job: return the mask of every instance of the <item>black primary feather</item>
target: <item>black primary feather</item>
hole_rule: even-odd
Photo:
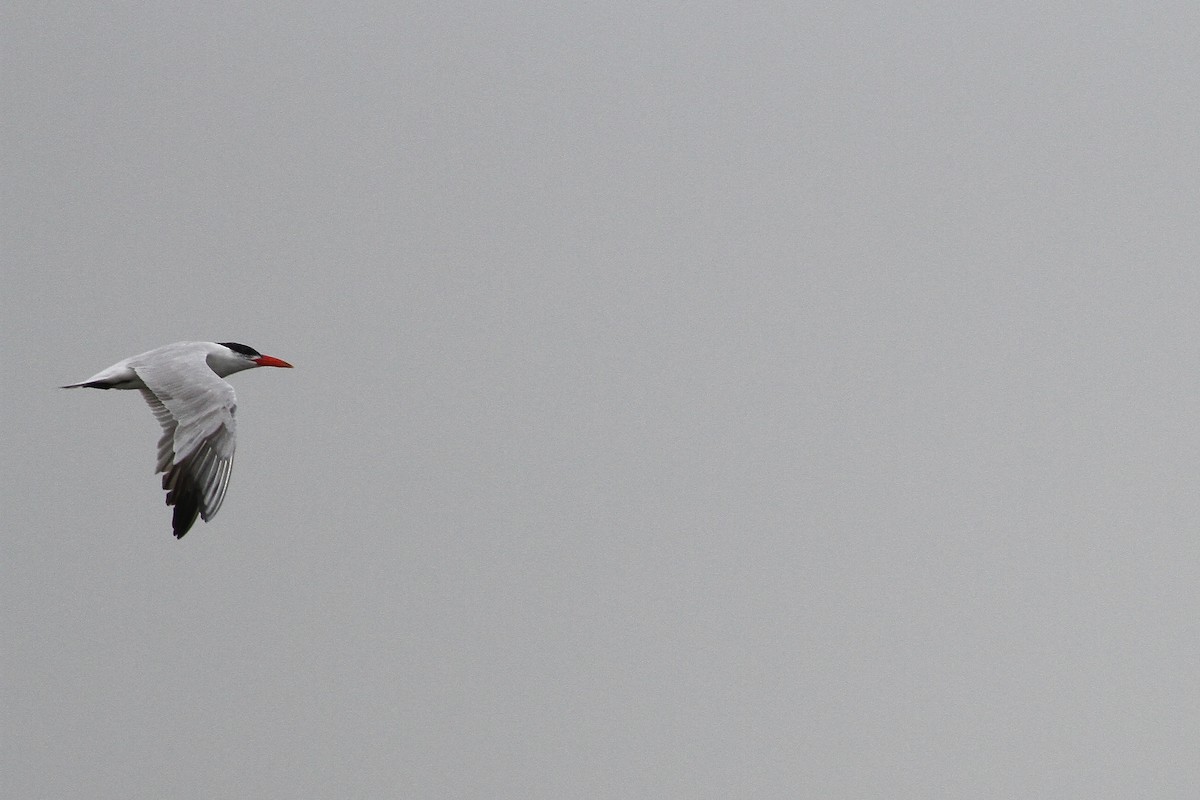
[[[172,525],[174,536],[178,539],[182,538],[192,527],[200,513],[200,493],[195,485],[185,482],[180,482],[172,485],[172,474],[168,473],[163,476],[163,488],[167,490],[166,505],[175,507],[172,518]]]

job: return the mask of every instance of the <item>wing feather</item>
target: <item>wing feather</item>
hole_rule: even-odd
[[[210,370],[203,350],[197,349],[167,361],[156,359],[154,363],[132,363],[132,367],[147,387],[141,391],[162,429],[157,451],[156,472],[162,472],[167,505],[174,506],[173,534],[179,539],[190,529],[198,515],[207,521],[216,514],[223,503],[230,479],[235,448],[235,425],[236,398],[232,387]]]

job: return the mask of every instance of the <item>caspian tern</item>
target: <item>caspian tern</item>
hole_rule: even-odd
[[[235,342],[177,342],[123,360],[84,381],[61,388],[139,389],[163,429],[158,445],[156,473],[165,473],[161,484],[167,492],[166,504],[173,507],[173,533],[176,538],[184,537],[199,515],[207,522],[217,513],[226,494],[234,457],[236,400],[234,390],[223,378],[243,370],[264,366],[289,368],[293,365]]]

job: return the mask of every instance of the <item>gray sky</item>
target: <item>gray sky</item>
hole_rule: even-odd
[[[1200,337],[1200,124],[1194,6],[989,6],[524,4],[519,11],[441,2],[421,4],[9,4],[0,14],[3,104],[0,333],[3,337],[0,628],[0,794],[6,797],[839,798],[1194,798],[1200,781],[1200,521],[1197,341]],[[179,339],[240,340],[297,366],[235,375],[240,420],[237,468],[222,513],[177,543],[153,468],[157,426],[137,393],[57,391],[126,356]]]

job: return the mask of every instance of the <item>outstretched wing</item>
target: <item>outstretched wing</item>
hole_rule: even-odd
[[[133,368],[148,388],[140,390],[162,428],[155,471],[164,473],[162,485],[167,492],[166,504],[174,507],[173,533],[179,539],[191,528],[198,515],[207,521],[219,510],[227,491],[235,449],[235,420],[236,400],[233,388],[209,369],[203,350],[182,353],[171,360],[157,359],[154,364],[134,363]]]

